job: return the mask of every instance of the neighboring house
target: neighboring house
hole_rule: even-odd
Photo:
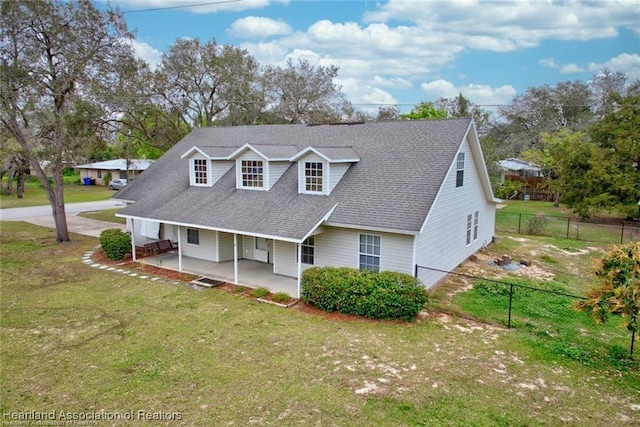
[[[416,265],[447,271],[453,269],[475,252],[493,240],[496,199],[493,195],[475,127],[471,119],[383,122],[325,125],[276,125],[195,129],[132,183],[113,196],[129,203],[117,216],[126,217],[134,247],[159,239],[169,239],[178,244],[177,270],[185,270],[186,260],[196,259],[216,277],[216,269],[223,264],[234,267],[229,281],[255,287],[248,272],[258,264],[266,268],[272,283],[289,280],[289,295],[299,297],[301,272],[312,266],[340,266],[374,270],[392,270],[418,276],[426,287],[434,286],[446,273],[420,268]]]
[[[116,159],[107,161],[78,165],[73,168],[79,170],[81,180],[88,178],[95,180],[95,185],[108,185],[109,180],[105,180],[105,176],[111,176],[111,179],[126,179],[139,174],[147,169],[154,160],[138,159],[133,159],[128,161],[125,159]]]
[[[502,170],[501,182],[508,178],[513,178],[525,180],[529,178],[537,178],[542,177],[541,169],[538,165],[516,158],[508,158],[498,162]]]

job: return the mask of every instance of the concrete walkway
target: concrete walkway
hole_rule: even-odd
[[[123,224],[95,220],[78,216],[77,214],[83,212],[111,209],[125,206],[121,203],[114,200],[106,200],[106,201],[66,204],[65,209],[67,216],[67,225],[70,232],[96,237],[98,237],[103,230],[113,228],[119,228],[126,231],[126,226]],[[34,207],[0,209],[0,221],[24,221],[37,225],[50,228],[55,228],[55,224],[52,216],[51,206],[38,206]]]

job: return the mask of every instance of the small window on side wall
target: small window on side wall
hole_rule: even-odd
[[[457,157],[456,166],[456,188],[461,187],[463,186],[464,176],[464,172],[465,154],[463,153],[459,153]]]
[[[194,229],[188,228],[187,231],[187,243],[197,245],[199,245],[199,231],[198,229]]]
[[[359,264],[360,270],[370,270],[376,272],[380,272],[380,256],[381,240],[380,236],[362,234],[360,235],[359,254]]]

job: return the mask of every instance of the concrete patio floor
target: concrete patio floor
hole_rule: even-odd
[[[238,261],[238,284],[252,288],[264,287],[273,292],[284,292],[293,297],[298,297],[297,280],[286,276],[278,275],[273,273],[273,265],[257,261],[243,259]],[[215,263],[217,262],[182,256],[182,272],[194,274],[230,283],[234,283],[234,261]],[[158,267],[178,271],[178,253],[166,253],[140,259],[139,262]]]

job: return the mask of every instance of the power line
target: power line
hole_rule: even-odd
[[[204,3],[200,3],[185,5],[172,6],[153,8],[132,10],[128,11],[124,11],[121,13],[126,14],[157,11],[177,9],[191,8],[214,5],[234,3],[240,2],[245,0],[219,0],[221,1],[208,2]]]

